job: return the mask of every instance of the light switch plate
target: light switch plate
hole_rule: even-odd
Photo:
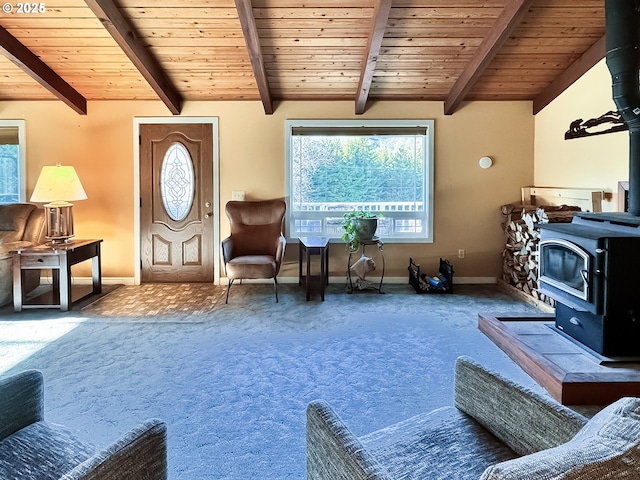
[[[237,201],[244,201],[245,199],[245,192],[243,191],[232,191],[231,198],[232,200]]]

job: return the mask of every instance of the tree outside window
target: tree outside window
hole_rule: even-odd
[[[289,236],[320,235],[340,238],[343,212],[354,210],[365,210],[384,216],[379,222],[378,233],[385,240],[409,241],[431,241],[432,185],[432,121],[415,122],[399,121],[395,122],[303,121],[288,121],[287,126],[288,195],[289,203]]]

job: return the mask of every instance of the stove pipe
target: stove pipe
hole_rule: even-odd
[[[639,80],[640,62],[638,51],[640,43],[640,0],[605,0],[606,26],[606,62],[613,81],[612,88],[614,101],[629,130],[629,214],[640,217],[640,84]]]

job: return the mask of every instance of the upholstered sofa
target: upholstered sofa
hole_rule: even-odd
[[[106,448],[96,448],[65,427],[44,420],[43,389],[43,376],[38,370],[28,370],[0,380],[0,479],[62,480],[167,480],[166,435],[166,424],[156,419],[145,420]]]
[[[455,364],[454,405],[416,416],[400,423],[360,437],[355,436],[326,401],[313,401],[307,407],[307,475],[309,480],[407,480],[411,479],[502,480],[588,480],[640,478],[640,398],[624,398],[605,408],[589,419],[543,395],[518,385],[484,368],[469,358],[461,356]]]
[[[11,251],[33,245],[37,245],[45,241],[45,215],[43,209],[31,204],[19,204],[12,204],[0,205],[0,306],[12,302],[13,282],[13,265]],[[40,270],[35,270],[24,271],[23,290],[26,294],[36,288],[40,282]]]

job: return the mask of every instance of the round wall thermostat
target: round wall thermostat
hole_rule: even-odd
[[[485,156],[485,157],[480,158],[479,163],[480,167],[484,169],[486,169],[492,166],[492,159],[489,157]]]

